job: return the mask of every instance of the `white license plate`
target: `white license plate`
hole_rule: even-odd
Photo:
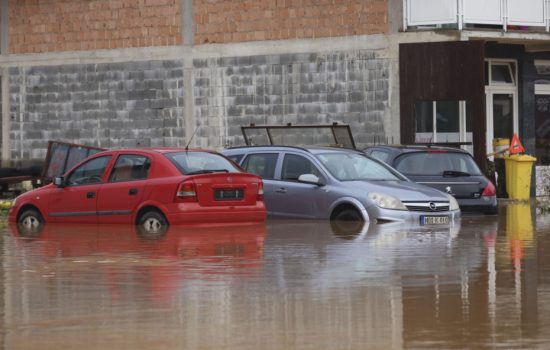
[[[444,225],[449,223],[449,217],[447,216],[421,216],[420,219],[420,225]]]

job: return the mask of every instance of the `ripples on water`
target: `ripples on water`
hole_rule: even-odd
[[[313,221],[270,221],[265,225],[209,227],[171,227],[167,233],[157,237],[140,235],[133,226],[98,226],[46,225],[41,232],[21,234],[16,227],[6,227],[1,238],[2,322],[2,346],[7,349],[79,348],[84,349],[298,349],[483,348],[550,348],[550,296],[550,234],[549,216],[534,216],[528,206],[507,206],[499,217],[466,217],[455,227],[427,229],[400,224],[368,225],[342,225]]]

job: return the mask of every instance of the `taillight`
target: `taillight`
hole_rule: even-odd
[[[264,188],[262,180],[259,180],[258,185],[257,201],[263,201],[264,199]]]
[[[176,201],[183,202],[196,202],[197,200],[196,192],[194,183],[190,181],[185,181],[181,183],[180,183],[177,190],[176,195]]]
[[[482,196],[495,196],[496,194],[496,190],[494,185],[489,181],[487,185],[482,193]]]

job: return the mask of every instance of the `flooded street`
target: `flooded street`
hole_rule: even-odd
[[[456,227],[426,228],[397,224],[340,226],[323,221],[310,222],[269,220],[265,225],[218,227],[172,227],[162,236],[141,235],[133,226],[100,226],[46,225],[40,233],[24,233],[11,226],[3,227],[0,242],[0,306],[0,349],[274,349],[529,348],[550,348],[550,215],[535,214],[535,209],[527,205],[510,204],[502,207],[499,217],[465,216]]]

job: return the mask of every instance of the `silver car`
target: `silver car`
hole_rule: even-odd
[[[349,149],[322,147],[250,146],[227,149],[220,152],[247,170],[262,177],[264,184],[265,205],[270,216],[340,220],[358,220],[374,222],[399,221],[414,223],[422,225],[452,224],[460,215],[459,207],[454,197],[435,189],[412,182],[395,170],[384,163],[369,157],[361,152]]]

